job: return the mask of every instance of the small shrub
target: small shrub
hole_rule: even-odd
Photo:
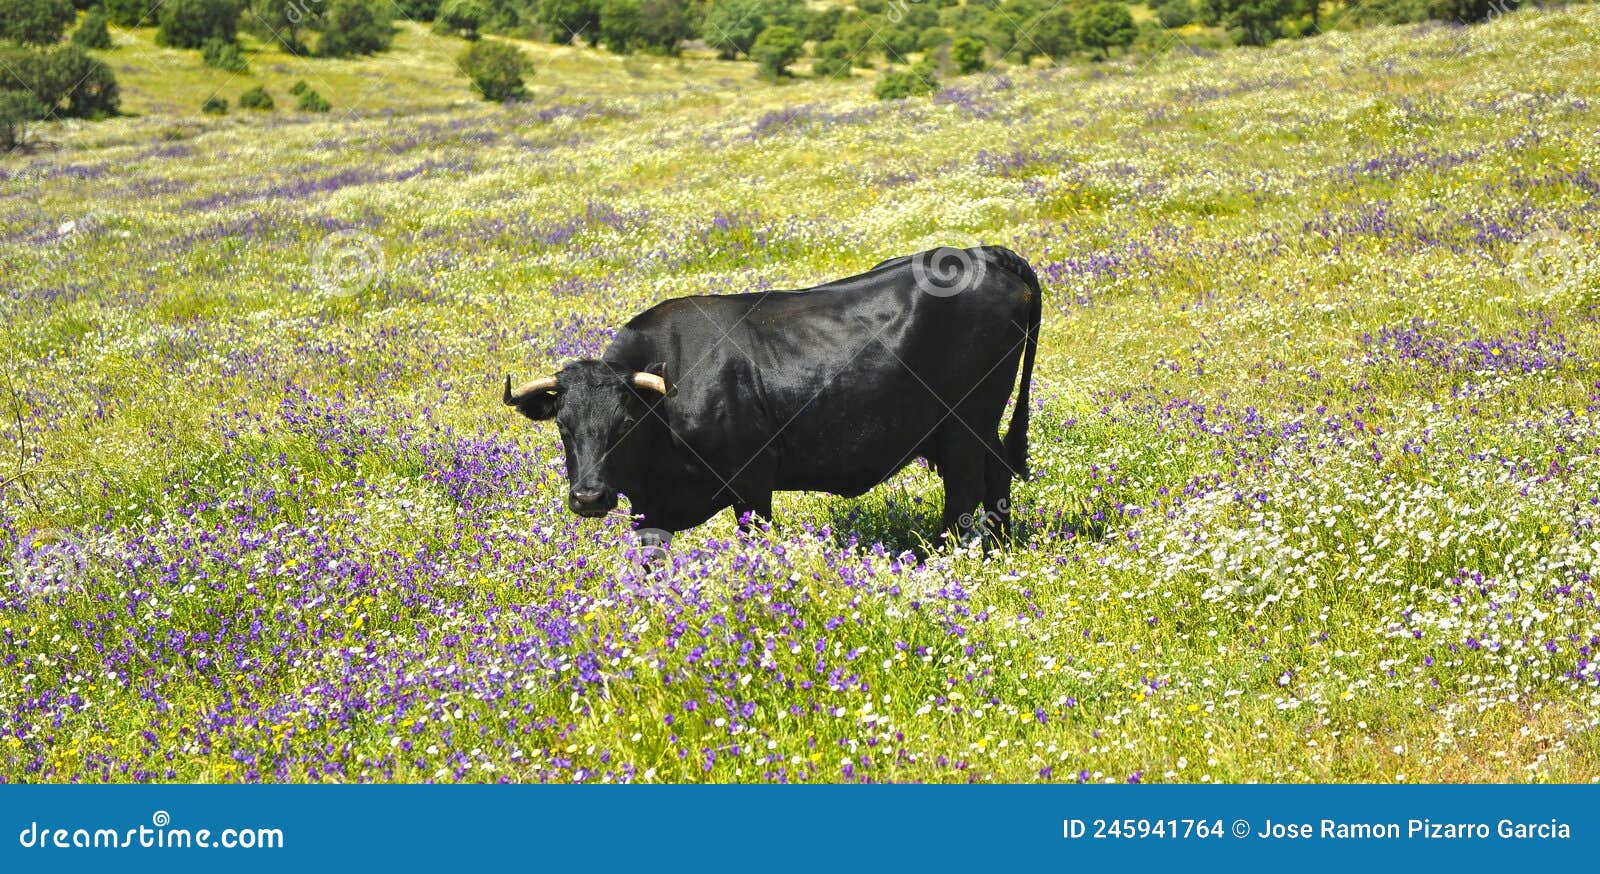
[[[936,66],[930,61],[925,60],[914,65],[908,70],[900,70],[887,73],[874,88],[874,95],[883,100],[896,100],[933,93],[938,87]]]
[[[206,114],[211,115],[225,115],[228,111],[228,103],[226,99],[219,96],[213,95],[202,104],[201,111]]]
[[[985,44],[969,36],[963,36],[956,39],[951,45],[951,59],[955,64],[959,73],[963,75],[983,71],[987,66],[984,57]]]
[[[0,90],[0,153],[11,151],[24,141],[27,124],[43,117],[48,109],[30,94],[24,91]]]
[[[206,65],[230,72],[247,72],[248,64],[239,45],[234,42],[226,42],[217,38],[211,38],[206,41],[202,49],[202,59]]]
[[[273,99],[263,86],[257,86],[242,93],[238,99],[239,108],[260,111],[268,111],[273,109],[275,104]]]
[[[499,102],[521,99],[526,96],[523,75],[530,71],[527,60],[520,50],[507,43],[492,41],[475,43],[458,58],[458,66],[470,78],[473,88],[485,101]]]
[[[108,31],[105,13],[97,7],[89,10],[71,36],[71,42],[81,48],[88,49],[106,50],[114,47]]]
[[[297,107],[302,111],[320,113],[325,113],[331,110],[331,104],[315,90],[308,87],[298,93]]]
[[[311,90],[309,84],[303,80],[298,80],[289,88],[289,93],[297,97]]]

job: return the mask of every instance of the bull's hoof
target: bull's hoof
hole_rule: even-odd
[[[662,529],[654,528],[642,528],[636,530],[635,535],[637,540],[638,552],[643,563],[648,564],[658,564],[669,560],[669,550],[672,533]]]

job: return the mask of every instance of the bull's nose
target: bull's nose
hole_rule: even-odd
[[[570,493],[571,500],[575,505],[588,506],[597,504],[602,500],[604,493],[602,489],[573,489]]]

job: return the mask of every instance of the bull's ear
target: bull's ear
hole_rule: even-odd
[[[503,399],[505,404],[513,407],[524,416],[534,421],[543,421],[554,418],[558,394],[554,386],[527,391],[521,391],[513,394],[509,377],[508,376]]]
[[[655,362],[645,367],[643,372],[649,373],[660,377],[665,387],[664,396],[669,397],[677,396],[676,386],[669,373],[667,362]]]

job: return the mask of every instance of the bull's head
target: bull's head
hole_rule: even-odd
[[[605,361],[585,360],[570,363],[554,376],[538,378],[514,389],[508,376],[503,401],[534,421],[555,420],[562,439],[570,487],[567,506],[575,513],[590,517],[603,516],[617,506],[618,489],[638,481],[654,440],[667,426],[663,401],[670,391],[664,364],[651,365],[643,371],[633,371]]]

